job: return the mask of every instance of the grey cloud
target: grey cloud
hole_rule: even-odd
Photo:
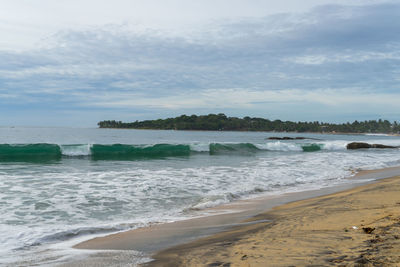
[[[305,14],[282,14],[256,19],[246,19],[210,25],[209,29],[184,37],[169,37],[160,32],[150,32],[139,34],[119,29],[118,25],[110,26],[83,31],[63,31],[52,37],[52,46],[22,53],[0,52],[0,89],[29,97],[34,101],[58,101],[64,103],[75,103],[81,107],[89,104],[99,94],[107,95],[117,103],[139,95],[146,98],[171,97],[212,89],[240,88],[257,91],[272,90],[276,91],[294,89],[309,91],[327,88],[331,89],[356,88],[360,91],[389,93],[397,90],[398,79],[400,36],[400,4],[382,4],[366,6],[341,6],[335,5],[318,7]],[[0,96],[0,102],[12,102],[13,98]]]

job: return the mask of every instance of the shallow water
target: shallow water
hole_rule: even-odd
[[[240,132],[195,132],[98,129],[46,128],[0,128],[0,213],[0,264],[11,264],[28,259],[39,252],[46,256],[37,261],[41,264],[52,263],[52,252],[58,258],[71,252],[58,249],[56,253],[52,246],[95,235],[136,228],[154,223],[178,220],[197,215],[205,208],[240,199],[269,194],[278,194],[326,187],[351,182],[347,177],[362,169],[373,169],[400,165],[400,149],[376,149],[349,151],[345,149],[347,143],[357,141],[390,145],[400,145],[400,137],[365,135],[334,135]],[[280,141],[265,139],[271,136],[301,136],[313,139]]]

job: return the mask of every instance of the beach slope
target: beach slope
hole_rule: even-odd
[[[262,223],[251,224],[234,228],[224,232],[186,244],[163,250],[152,257],[156,260],[145,265],[150,266],[323,266],[400,266],[400,177],[395,177],[345,191],[324,196],[285,204],[252,218],[252,220],[269,220]]]

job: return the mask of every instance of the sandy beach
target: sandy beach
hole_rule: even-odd
[[[95,254],[88,258],[70,263],[62,266],[119,266],[123,264],[130,267],[128,256],[122,260],[124,254],[131,250],[143,251],[155,260],[144,264],[146,266],[327,266],[400,266],[400,176],[380,180],[349,189],[343,188],[337,193],[321,190],[307,192],[308,198],[304,200],[304,194],[290,194],[284,198],[272,199],[267,202],[275,208],[264,206],[265,211],[255,216],[247,212],[212,216],[169,224],[162,224],[151,227],[120,233],[93,239],[79,244],[74,248],[107,250],[116,252],[112,258],[109,254]],[[364,172],[364,177],[380,177],[398,172],[398,168]],[[266,204],[265,199],[260,202],[255,201],[243,202],[239,204],[245,209],[256,206],[260,211],[262,203]],[[279,206],[279,202],[287,203]],[[176,243],[170,241],[175,239]]]
[[[328,266],[400,266],[400,177],[394,177],[341,192],[282,205],[257,216],[251,220],[270,220],[270,221],[240,227],[183,245],[174,247],[160,252],[153,256],[155,260],[146,266]]]

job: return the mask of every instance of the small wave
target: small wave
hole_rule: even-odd
[[[62,155],[61,149],[58,145],[54,144],[39,143],[37,144],[0,144],[0,161],[40,161],[59,160]]]
[[[311,152],[320,151],[323,147],[323,145],[321,144],[305,144],[307,145],[302,145],[301,147],[304,152]]]
[[[388,134],[376,133],[367,133],[363,135],[370,136],[392,136]]]
[[[257,144],[257,147],[262,150],[277,151],[282,151],[286,152],[293,151],[302,151],[302,149],[300,145],[295,143],[290,143],[278,141],[276,142],[270,142],[263,144]]]
[[[209,147],[210,147],[208,143],[192,143],[194,144],[190,144],[190,150],[193,152],[200,152],[198,153],[205,152],[209,152]]]
[[[119,144],[107,145],[102,145],[96,144],[91,146],[91,158],[95,160],[128,160],[146,158],[159,158],[170,157],[185,156],[189,156],[191,151],[189,145],[158,144],[150,146],[140,146]]]
[[[64,231],[62,231],[52,234],[44,236],[40,238],[28,246],[37,246],[43,244],[69,240],[78,237],[87,235],[104,234],[121,231],[128,230],[138,226],[136,224],[120,224],[115,226],[95,227],[82,227]]]
[[[346,147],[348,143],[347,141],[328,141],[330,142],[326,142],[320,143],[323,145],[322,148],[324,150],[344,150],[348,149]]]
[[[87,156],[91,155],[91,145],[89,144],[86,144],[82,145],[60,145],[62,153],[62,155],[67,156],[72,156],[70,157],[77,156]]]
[[[249,154],[253,154],[260,150],[256,145],[249,143],[230,143],[232,144],[224,143],[213,143],[209,145],[209,151],[210,155],[227,154],[242,154],[246,155]]]
[[[186,209],[184,209],[184,212],[191,211],[198,211],[213,207],[218,206],[222,204],[228,203],[240,198],[240,196],[236,194],[230,193],[225,194],[227,195],[220,195],[208,196],[203,198],[193,205]]]
[[[235,201],[244,197],[248,197],[250,196],[259,194],[268,191],[268,189],[263,188],[259,186],[257,186],[251,189],[238,192],[235,193],[229,192],[223,195],[218,195],[208,196],[204,197],[194,204],[188,208],[185,209],[184,212],[197,211],[203,210],[221,205]]]

